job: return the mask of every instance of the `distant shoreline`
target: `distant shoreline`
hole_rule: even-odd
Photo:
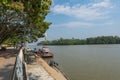
[[[77,44],[80,45],[120,45],[120,44]],[[72,46],[70,45],[47,45],[50,46]],[[46,45],[45,43],[44,45]],[[38,46],[40,46],[39,44]],[[76,46],[77,46],[77,45],[76,44]]]
[[[57,40],[47,41],[43,41],[39,43],[38,44],[38,45],[42,44],[43,45],[93,45],[106,44],[120,44],[120,37],[116,36],[97,36],[99,37],[94,37],[93,39],[93,37],[85,39],[73,39],[75,38],[69,39],[65,39],[61,38]]]

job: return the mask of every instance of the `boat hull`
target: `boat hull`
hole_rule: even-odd
[[[49,57],[53,57],[54,56],[53,53],[49,52],[47,53],[43,53],[39,54],[41,55],[41,57],[45,58]]]
[[[43,53],[42,51],[38,51],[37,54],[41,56],[43,58],[55,57],[54,56],[54,54],[50,52]]]

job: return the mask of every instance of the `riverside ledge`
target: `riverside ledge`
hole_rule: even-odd
[[[67,80],[63,74],[58,70],[56,70],[49,66],[42,58],[37,56],[37,58],[32,56],[30,58],[32,59],[32,63],[28,64],[27,65],[27,76],[29,80],[34,80],[32,79],[37,80]]]

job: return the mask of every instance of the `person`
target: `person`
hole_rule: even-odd
[[[41,54],[41,49],[39,49],[37,53],[37,54]]]
[[[34,49],[34,53],[37,53],[37,49],[35,47]]]

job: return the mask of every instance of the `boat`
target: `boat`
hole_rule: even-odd
[[[51,50],[47,47],[42,47],[42,49],[39,49],[37,53],[38,54],[43,58],[52,57],[55,55],[50,51]]]

